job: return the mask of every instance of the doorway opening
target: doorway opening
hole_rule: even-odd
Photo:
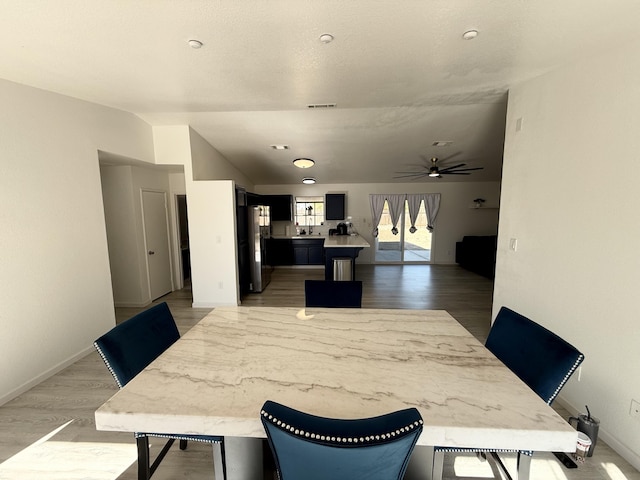
[[[178,229],[178,237],[182,270],[182,279],[185,284],[190,280],[190,274],[191,270],[190,265],[190,258],[189,235],[188,225],[187,204],[187,199],[185,194],[176,194]]]

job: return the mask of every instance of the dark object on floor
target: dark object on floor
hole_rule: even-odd
[[[456,251],[455,260],[461,267],[488,278],[493,279],[495,275],[496,252],[497,246],[497,236],[491,235],[489,236],[464,236],[462,241],[456,243]]]
[[[571,469],[577,468],[577,465],[570,456],[563,452],[553,452],[554,454],[558,459],[566,468]]]

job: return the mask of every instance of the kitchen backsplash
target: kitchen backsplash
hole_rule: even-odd
[[[296,235],[296,231],[295,222],[281,221],[271,221],[271,235],[276,236],[284,236],[288,235],[292,236]],[[335,228],[339,221],[325,221],[323,225],[319,226],[314,226],[312,235],[328,235],[329,229]],[[305,229],[307,234],[309,234],[308,227],[300,227],[301,230]],[[286,231],[288,226],[289,233]]]

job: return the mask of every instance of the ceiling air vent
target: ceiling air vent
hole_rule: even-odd
[[[328,103],[324,104],[309,104],[306,106],[310,109],[319,109],[334,108],[338,105],[335,103]]]

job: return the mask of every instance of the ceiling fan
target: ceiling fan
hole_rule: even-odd
[[[395,172],[402,175],[400,175],[393,178],[413,178],[415,179],[427,176],[434,178],[442,178],[442,175],[469,175],[471,171],[482,170],[484,167],[462,168],[466,166],[465,162],[454,165],[440,168],[437,163],[439,158],[433,157],[430,160],[432,166],[424,165],[420,167],[424,170],[412,172]]]

